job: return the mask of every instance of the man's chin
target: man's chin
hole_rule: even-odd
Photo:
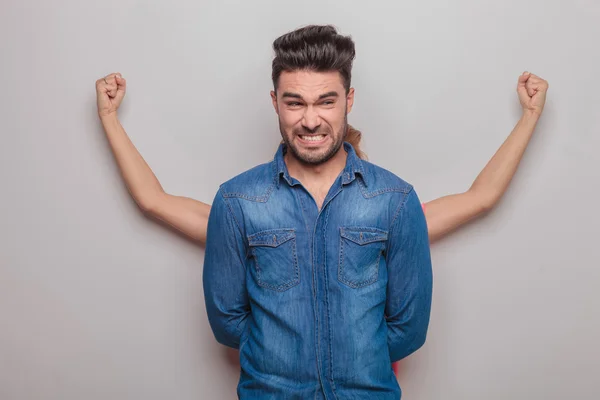
[[[295,148],[293,152],[295,158],[302,163],[308,165],[316,166],[325,163],[335,155],[335,151],[331,148],[323,149],[319,148],[307,149],[302,148],[302,149]]]

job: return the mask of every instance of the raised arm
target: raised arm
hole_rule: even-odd
[[[126,93],[126,81],[120,74],[115,73],[99,79],[96,83],[98,114],[120,171],[129,192],[137,204],[144,213],[167,224],[195,240],[204,243],[206,239],[207,222],[210,209],[209,205],[190,198],[172,195],[165,192],[154,174],[127,135],[118,118],[117,111]]]
[[[549,83],[537,76],[525,71],[518,79],[517,92],[523,110],[523,114],[511,133],[477,177],[467,192],[442,197],[429,202],[424,205],[429,234],[430,243],[440,239],[462,225],[492,209],[504,194],[516,171],[544,108]]]

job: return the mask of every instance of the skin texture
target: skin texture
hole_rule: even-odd
[[[283,72],[279,78],[278,93],[271,92],[272,103],[279,119],[279,125],[283,140],[290,150],[284,158],[290,174],[301,182],[313,197],[320,209],[331,186],[346,164],[346,152],[341,150],[347,128],[347,114],[353,108],[354,90],[350,89],[347,94],[343,86],[341,76],[336,72],[293,71],[295,72]],[[310,137],[318,140],[309,141]]]
[[[294,156],[285,158],[291,175],[302,182],[313,182],[307,188],[320,206],[331,184],[345,163],[345,151],[332,152],[339,143],[347,123],[347,115],[352,109],[354,98],[354,88],[346,92],[337,73],[298,72],[282,73],[277,93],[271,92],[274,109],[278,115],[282,138],[293,148]],[[548,84],[545,80],[526,71],[518,78],[517,91],[523,114],[508,137],[480,173],[467,191],[435,199],[424,204],[430,242],[435,242],[470,221],[493,209],[505,192],[515,173],[544,109]],[[126,94],[127,83],[120,73],[113,73],[97,80],[96,86],[98,114],[123,179],[131,195],[143,212],[149,216],[168,225],[201,244],[205,241],[210,205],[190,198],[166,193],[152,171],[129,138],[118,118],[118,109]],[[326,134],[323,143],[317,144],[303,142],[300,135]],[[338,95],[318,98],[333,91]],[[301,96],[283,96],[287,93]]]

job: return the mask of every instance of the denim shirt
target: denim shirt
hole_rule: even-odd
[[[247,399],[400,399],[401,391],[391,366],[392,362],[408,356],[424,344],[429,323],[432,292],[432,272],[427,228],[420,202],[412,186],[390,172],[358,158],[351,144],[344,143],[347,158],[346,165],[330,189],[320,210],[313,198],[300,182],[289,175],[284,159],[285,145],[280,145],[273,161],[253,168],[221,185],[215,198],[209,217],[203,276],[204,293],[209,321],[217,342],[239,350],[241,370],[237,396]]]

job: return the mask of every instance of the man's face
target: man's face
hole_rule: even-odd
[[[279,79],[277,93],[271,92],[272,101],[279,118],[280,131],[283,139],[292,155],[302,163],[310,165],[318,165],[324,163],[336,154],[342,146],[345,135],[347,122],[347,115],[352,109],[354,94],[354,88],[346,95],[341,75],[337,72],[292,71],[282,73]]]

